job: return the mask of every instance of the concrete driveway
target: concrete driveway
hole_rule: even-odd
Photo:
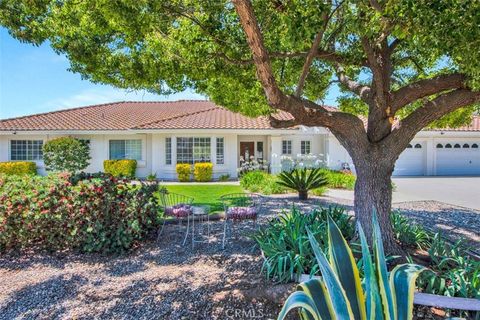
[[[446,203],[453,205],[466,207],[471,209],[480,210],[480,177],[398,177],[393,179],[396,186],[396,190],[393,194],[393,203],[412,201],[418,201],[433,200]],[[333,197],[348,199],[353,201],[353,192],[344,190],[330,190],[328,194]]]

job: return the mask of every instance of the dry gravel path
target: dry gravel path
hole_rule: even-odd
[[[60,253],[56,255],[27,253],[16,255],[11,254],[0,256],[0,319],[196,319],[275,319],[281,306],[251,298],[246,292],[270,285],[260,273],[262,261],[259,252],[245,235],[252,231],[251,224],[241,224],[237,230],[238,238],[227,246],[226,250],[221,250],[221,222],[212,222],[211,244],[198,244],[193,252],[189,246],[180,246],[181,235],[175,225],[168,226],[158,242],[152,239],[129,253],[121,256],[106,256],[95,254]],[[329,205],[342,204],[351,210],[351,202],[333,198],[318,198],[303,202],[295,201],[294,196],[283,195],[268,198],[266,205],[268,210],[260,219],[260,224],[264,224],[277,213],[290,208],[293,200],[300,210],[309,211],[318,204]],[[439,203],[431,204],[412,203],[400,205],[408,215],[420,221],[449,218],[442,224],[458,221],[466,213],[456,208],[448,208]],[[478,211],[467,215],[475,221],[465,220],[467,227],[478,223]],[[448,210],[456,211],[457,215],[447,214]]]

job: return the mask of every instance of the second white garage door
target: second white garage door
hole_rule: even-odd
[[[423,143],[411,143],[402,153],[397,161],[395,165],[395,169],[393,175],[398,176],[417,176],[425,174],[425,149]]]
[[[457,142],[436,143],[436,175],[480,175],[480,152],[479,143],[457,141]]]

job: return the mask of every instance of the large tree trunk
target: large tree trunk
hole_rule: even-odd
[[[391,204],[392,198],[392,185],[391,178],[395,161],[384,158],[379,152],[371,151],[366,153],[362,158],[354,160],[357,177],[354,194],[354,209],[357,221],[360,222],[370,244],[372,243],[373,228],[372,227],[372,215],[375,210],[381,230],[384,245],[386,253],[400,253],[401,251],[399,246],[395,239],[390,219]]]

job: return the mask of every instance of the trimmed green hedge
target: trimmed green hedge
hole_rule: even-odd
[[[194,168],[194,173],[193,171],[194,176],[194,180],[198,182],[207,182],[212,180],[213,174],[213,164],[208,162],[206,163],[195,163]]]
[[[191,166],[192,165],[184,163],[180,163],[176,165],[176,170],[179,182],[188,182],[190,181],[191,171],[192,171]]]
[[[11,175],[35,175],[37,172],[37,167],[35,162],[23,161],[11,161],[9,162],[0,162],[0,174]]]
[[[135,177],[137,162],[136,160],[125,159],[123,160],[104,160],[104,172],[110,174],[116,177],[128,177],[130,178]]]

